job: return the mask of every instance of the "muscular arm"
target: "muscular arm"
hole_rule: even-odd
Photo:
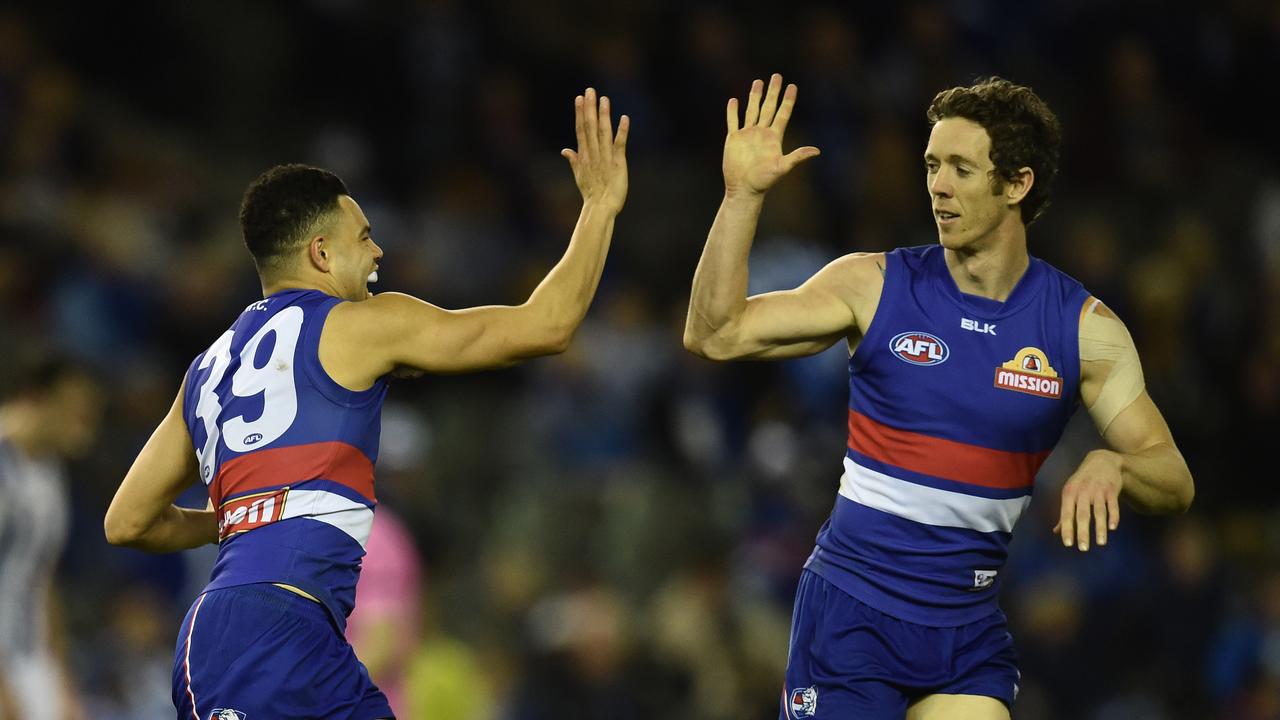
[[[859,321],[860,307],[867,295],[878,297],[883,280],[878,268],[885,262],[881,254],[850,254],[833,261],[798,288],[747,297],[749,236],[744,242],[730,222],[721,227],[721,220],[735,211],[722,206],[695,275],[684,337],[685,348],[712,360],[789,358],[810,355],[824,350],[840,339],[860,334],[865,321]]]
[[[1148,394],[1144,392],[1112,422],[1104,437],[1115,457],[1122,480],[1122,497],[1140,512],[1154,514],[1184,513],[1189,509],[1194,497],[1194,482],[1185,460],[1177,448],[1165,421]]]
[[[215,513],[209,506],[202,510],[181,508],[173,504],[178,495],[197,478],[197,464],[189,434],[182,418],[183,392],[181,388],[171,408],[135,460],[112,500],[105,517],[104,528],[108,542],[155,552],[169,552],[196,547],[217,541],[217,523]]]
[[[1109,448],[1091,452],[1063,487],[1060,523],[1054,530],[1060,532],[1065,545],[1072,546],[1078,538],[1080,550],[1088,550],[1090,519],[1094,522],[1097,542],[1105,545],[1107,530],[1118,526],[1120,496],[1141,513],[1185,513],[1194,498],[1194,481],[1162,415],[1144,389],[1136,347],[1122,322],[1107,308],[1091,298],[1086,303],[1080,323],[1081,398]]]
[[[616,220],[628,191],[625,149],[630,120],[623,115],[615,138],[611,125],[608,98],[600,98],[598,113],[593,89],[575,102],[578,151],[565,150],[585,203],[565,253],[523,304],[447,310],[404,294],[385,292],[360,303],[343,303],[332,309],[322,334],[319,356],[324,367],[336,381],[352,389],[367,388],[378,378],[400,367],[435,373],[455,373],[507,366],[528,358],[564,351],[585,315],[600,279]]]
[[[1124,481],[1122,495],[1139,511],[1154,513],[1183,512],[1190,506],[1194,491],[1191,475],[1161,414],[1145,390],[1136,346],[1121,320],[1108,307],[1093,299],[1086,301],[1080,325],[1082,371],[1081,393],[1083,401],[1098,429],[1121,465],[1120,469]]]
[[[763,82],[753,82],[742,127],[738,127],[737,99],[729,100],[723,164],[726,192],[695,273],[684,335],[686,349],[714,360],[793,357],[817,353],[842,338],[858,333],[868,298],[877,298],[883,277],[875,264],[884,260],[871,255],[849,255],[834,261],[798,289],[747,297],[749,253],[766,191],[799,162],[819,154],[816,148],[802,147],[785,156],[781,153],[782,137],[796,99],[795,85],[789,86],[778,102],[783,79],[774,74],[762,103]]]

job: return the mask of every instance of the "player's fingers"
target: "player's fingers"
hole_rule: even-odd
[[[760,108],[760,102],[763,89],[763,82],[758,79],[753,81],[749,94],[748,100],[743,123],[743,127],[751,127],[757,124]]]
[[[1095,539],[1098,546],[1105,546],[1107,542],[1108,520],[1108,513],[1105,499],[1099,497],[1094,500],[1092,504],[1093,518],[1095,533]]]
[[[820,154],[820,150],[812,146],[805,146],[796,149],[783,157],[784,168],[789,171],[797,165],[802,162],[817,156]]]
[[[1075,514],[1075,534],[1077,542],[1077,548],[1082,552],[1087,552],[1090,544],[1090,530],[1091,504],[1083,498],[1078,498],[1076,503]]]
[[[571,149],[565,148],[560,153],[569,163],[572,169],[576,172],[578,161],[578,154]]]
[[[593,156],[598,150],[598,140],[599,136],[597,110],[597,97],[594,88],[586,88],[584,102],[584,119],[586,143],[586,148]]]
[[[1075,541],[1074,524],[1074,514],[1075,498],[1074,494],[1064,492],[1062,498],[1058,528],[1059,528],[1062,541],[1065,547],[1072,547]]]
[[[578,152],[583,152],[586,148],[584,106],[585,101],[583,95],[575,96],[575,129]]]
[[[615,151],[620,152],[625,152],[627,141],[629,135],[630,121],[629,116],[624,114],[620,118],[617,133],[613,143]]]
[[[737,98],[729,98],[726,109],[727,130],[730,135],[739,129],[738,102]]]
[[[611,104],[608,96],[601,96],[599,104],[599,117],[600,131],[599,144],[602,150],[607,156],[611,156],[613,145],[613,130],[610,112],[611,108]]]
[[[1117,496],[1110,496],[1107,498],[1108,518],[1109,530],[1115,530],[1118,526],[1120,515],[1120,509]]]
[[[780,105],[773,121],[773,126],[778,132],[781,137],[784,134],[792,113],[797,93],[797,87],[793,84],[788,85],[784,94]]]
[[[781,94],[782,82],[782,76],[776,73],[771,76],[763,102],[759,119],[759,125],[768,127],[772,126],[774,116],[778,106],[779,95]]]

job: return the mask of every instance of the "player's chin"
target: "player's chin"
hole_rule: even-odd
[[[969,243],[969,239],[968,234],[960,232],[956,229],[945,228],[940,226],[938,228],[938,240],[940,245],[946,249],[951,250],[959,250],[965,248]]]

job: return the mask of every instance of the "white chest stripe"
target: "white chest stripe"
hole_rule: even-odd
[[[1011,532],[1018,519],[1030,502],[1030,496],[1008,499],[996,499],[973,496],[929,487],[901,480],[859,465],[846,456],[844,460],[845,473],[841,478],[839,494],[863,505],[926,525],[965,528],[981,532]]]

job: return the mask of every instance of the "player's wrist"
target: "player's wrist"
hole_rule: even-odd
[[[1103,467],[1110,473],[1119,479],[1123,488],[1125,469],[1125,456],[1113,450],[1105,448],[1092,450],[1086,457],[1087,460]]]
[[[766,191],[747,188],[739,186],[726,184],[724,199],[725,203],[741,204],[762,205]]]
[[[583,212],[592,214],[601,213],[615,216],[621,212],[624,202],[602,196],[594,196],[592,197],[584,197],[583,202]]]

